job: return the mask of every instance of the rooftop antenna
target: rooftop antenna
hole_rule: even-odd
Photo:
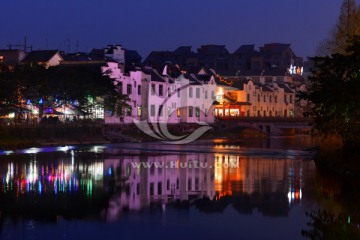
[[[71,45],[70,40],[68,37],[67,51],[69,54],[71,50]]]
[[[17,44],[11,44],[11,42],[8,46],[9,50],[12,50],[13,46],[15,48],[21,49],[22,48],[25,52],[29,51],[27,50],[30,49],[30,53],[32,51],[33,47],[32,45],[28,46],[27,43],[27,38],[25,35],[24,39],[24,43],[22,45],[20,42]]]

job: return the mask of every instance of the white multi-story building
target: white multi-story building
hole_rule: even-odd
[[[117,84],[119,93],[129,96],[130,101],[128,103],[130,107],[123,111],[122,115],[106,112],[105,117],[105,123],[110,124],[128,124],[133,122],[133,120],[139,120],[151,122],[172,124],[179,123],[194,123],[199,122],[214,123],[214,117],[212,104],[215,96],[216,86],[215,75],[206,75],[201,72],[197,75],[193,74],[180,73],[176,76],[170,76],[166,65],[162,74],[150,67],[138,68],[126,74],[118,62],[108,62],[106,67],[102,67],[102,72],[108,74],[109,77],[115,79],[115,84]]]
[[[235,117],[239,116],[256,117],[294,117],[295,92],[287,83],[271,82],[268,83],[254,82],[250,79],[222,79],[220,78],[217,84],[216,99],[218,103],[215,110],[215,115],[219,117]]]

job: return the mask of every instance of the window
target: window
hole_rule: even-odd
[[[196,98],[198,98],[199,100],[200,96],[200,88],[196,88]]]
[[[266,117],[266,111],[264,109],[264,113],[263,116]]]
[[[168,94],[167,92],[168,97],[171,97],[171,90],[169,86],[168,89]]]
[[[2,56],[0,56],[0,63],[3,63],[4,59],[4,57]]]
[[[162,195],[162,182],[158,182],[158,195]],[[161,169],[160,167],[159,169]]]
[[[188,180],[188,191],[191,191],[192,189],[192,181],[190,177]]]
[[[151,105],[150,108],[150,114],[151,116],[155,116],[155,105]]]
[[[128,95],[132,94],[132,85],[131,84],[127,84],[127,93]]]
[[[293,100],[293,96],[291,95],[290,95],[290,102],[291,104]]]
[[[118,82],[117,87],[119,93],[122,94],[123,94],[123,86],[122,82]]]
[[[275,103],[277,103],[277,99],[278,100],[276,95],[274,98]]]
[[[163,105],[160,105],[159,108],[158,116],[163,116]]]
[[[138,116],[141,116],[141,106],[137,108],[137,112]]]
[[[159,85],[159,96],[163,96],[163,85]]]
[[[167,179],[166,187],[169,192],[170,189],[170,181],[171,180]]]
[[[180,117],[180,108],[177,108],[177,117]]]
[[[215,100],[213,99],[215,99],[215,95],[213,90],[211,93],[211,99]]]
[[[154,183],[150,183],[150,190],[149,188],[150,192],[150,196],[153,196],[154,194]]]
[[[208,92],[209,91],[205,90],[205,99],[209,98],[208,97]]]
[[[200,117],[200,109],[201,108],[197,107],[194,109],[196,110],[195,113],[196,117]]]
[[[141,85],[138,85],[138,95],[141,95]]]
[[[287,95],[284,95],[284,102],[287,103]]]
[[[192,98],[193,96],[193,90],[191,86],[189,89],[189,98]]]
[[[258,102],[260,102],[260,94],[258,94]]]
[[[247,102],[250,102],[250,94],[247,94]]]
[[[270,94],[269,99],[270,104],[272,101],[272,96]]]
[[[266,102],[266,95],[264,95],[263,98],[264,102]]]
[[[127,116],[131,116],[132,111],[132,107],[128,107],[127,110],[126,114]]]
[[[180,98],[180,88],[178,88],[177,91],[177,97]]]
[[[151,87],[151,95],[155,95],[156,91],[155,92],[156,88],[155,90],[155,84],[152,84]]]
[[[193,117],[193,108],[191,105],[189,108],[189,117]]]
[[[168,107],[167,111],[168,109],[168,116],[172,115],[171,114],[171,107]]]

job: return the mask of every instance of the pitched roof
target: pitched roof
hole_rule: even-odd
[[[150,68],[144,67],[142,70],[144,73],[151,76],[151,81],[161,82],[165,82],[165,79],[159,74],[157,70]]]
[[[229,87],[235,88],[239,90],[243,90],[244,88],[244,84],[246,84],[250,81],[249,80],[242,78],[237,78],[217,79],[219,78],[215,79],[215,80],[218,86],[219,85]]]
[[[236,55],[249,54],[251,54],[255,52],[254,47],[255,49],[255,45],[253,44],[251,45],[242,45],[232,54]]]
[[[125,62],[127,63],[131,63],[135,62],[140,63],[142,58],[139,53],[135,50],[125,50]]]
[[[280,88],[283,88],[285,93],[294,93],[294,91],[286,84],[281,83],[277,83]]]
[[[225,54],[225,55],[230,53],[228,51],[225,46],[226,45],[218,45],[211,44],[207,45],[202,45],[199,49],[198,47],[198,52],[199,54],[203,54],[208,55],[208,54],[212,55]]]
[[[193,52],[191,51],[192,47],[190,46],[181,46],[177,48],[174,52],[175,54],[180,55],[187,55]]]
[[[264,46],[262,47],[260,47],[260,53],[264,56],[269,56],[273,55],[280,54],[288,48],[290,48],[291,44],[290,44],[273,43],[269,44],[264,44]]]
[[[40,50],[36,51],[33,51],[28,54],[24,59],[22,62],[47,62],[58,53],[58,50]]]
[[[262,85],[262,91],[267,92],[273,92],[273,90],[267,85]]]

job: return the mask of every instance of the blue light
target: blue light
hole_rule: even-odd
[[[27,105],[30,105],[31,103],[30,99],[27,100]]]
[[[40,97],[39,104],[43,104],[43,99],[41,98]]]
[[[112,173],[112,169],[110,167],[108,170],[108,175],[111,175]]]

